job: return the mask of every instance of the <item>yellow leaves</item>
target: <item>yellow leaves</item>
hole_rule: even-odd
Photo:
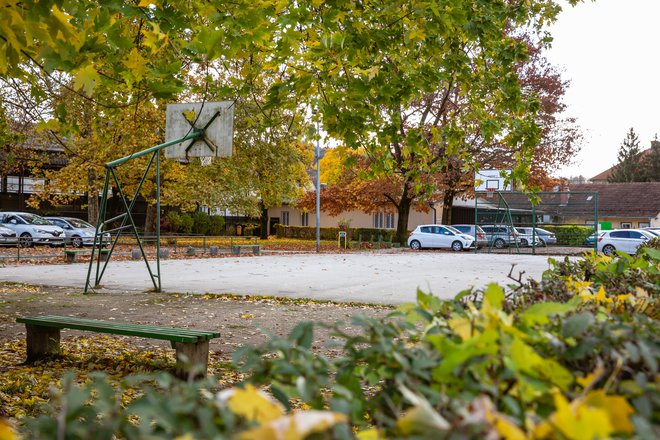
[[[535,438],[554,438],[553,431],[558,429],[565,438],[577,440],[587,440],[599,438],[608,438],[617,433],[631,434],[634,430],[628,415],[635,413],[623,396],[607,396],[603,390],[597,390],[589,393],[585,396],[570,402],[558,391],[554,392],[555,411],[546,422],[539,424],[534,431]]]
[[[13,440],[18,439],[18,437],[14,432],[10,426],[2,419],[0,419],[0,440]]]
[[[461,318],[452,318],[447,321],[449,326],[454,332],[460,336],[463,341],[470,339],[473,335],[473,326],[471,321],[467,318]]]
[[[91,95],[96,87],[96,86],[100,80],[100,76],[95,68],[91,63],[85,66],[78,69],[73,72],[74,78],[74,89],[78,90],[82,89],[87,95]]]
[[[248,384],[245,389],[235,388],[233,394],[228,401],[228,406],[230,410],[236,414],[245,418],[251,421],[255,421],[259,423],[265,423],[279,418],[283,413],[282,407],[261,393],[252,385]]]
[[[299,412],[279,418],[256,428],[243,432],[237,436],[238,439],[251,440],[302,440],[314,433],[321,433],[326,431],[337,424],[346,422],[346,417],[342,414],[328,411],[321,411],[313,410]]]
[[[243,319],[253,319],[255,316],[253,314],[249,313],[247,313],[240,315],[240,318]]]
[[[571,292],[579,295],[586,294],[590,294],[588,287],[593,283],[585,281],[573,280],[572,276],[569,276],[566,282],[567,289]]]
[[[152,0],[141,0],[139,4],[138,3],[138,7],[148,7],[152,4]]]
[[[130,71],[132,75],[137,81],[141,81],[148,69],[147,62],[140,53],[137,48],[133,48],[129,54],[126,60],[123,61],[123,63]]]

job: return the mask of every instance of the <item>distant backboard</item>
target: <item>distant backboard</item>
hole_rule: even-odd
[[[505,179],[503,176],[504,173],[509,174],[511,170],[503,170],[491,169],[489,170],[480,170],[475,173],[475,186],[474,188],[475,192],[496,191],[512,191],[512,186],[510,182],[505,185]]]
[[[224,157],[231,156],[233,151],[233,136],[234,104],[233,100],[218,102],[167,104],[166,137],[167,142],[185,137],[195,129],[205,129],[204,136],[197,140],[187,140],[169,147],[165,148],[165,157],[185,160],[192,157]]]

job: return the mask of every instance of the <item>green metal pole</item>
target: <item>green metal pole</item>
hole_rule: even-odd
[[[598,241],[599,233],[598,235],[599,228],[598,230],[599,225],[598,208],[598,194],[596,191],[594,194],[594,226],[595,232],[594,230],[595,235],[594,246],[594,252],[597,253],[598,251]]]
[[[536,215],[535,204],[532,204],[532,254],[534,255],[536,254],[535,250],[536,250],[535,242],[536,236]]]
[[[127,162],[130,160],[141,157],[154,152],[159,151],[170,146],[175,145],[189,139],[197,139],[203,135],[204,130],[196,129],[192,130],[190,134],[182,138],[176,139],[153,147],[143,150],[113,161],[106,163],[106,167],[114,168]]]
[[[156,206],[157,217],[156,222],[156,259],[157,273],[158,281],[157,292],[161,292],[162,285],[161,281],[160,258],[160,233],[161,217],[160,194],[160,150],[155,151],[156,169],[156,199],[157,197]]]
[[[92,250],[87,276],[86,282],[84,290],[84,294],[87,294],[90,283],[90,279],[93,265],[94,259],[95,250],[97,245],[97,240],[99,236],[99,231],[103,223],[104,218],[105,214],[105,208],[107,201],[107,196],[110,174],[110,170],[106,168],[106,175],[104,181],[103,191],[95,233],[94,241],[92,246]],[[95,283],[96,286],[99,283]],[[95,275],[95,280],[97,278]],[[102,245],[102,241],[100,244]],[[100,251],[99,256],[100,258]]]

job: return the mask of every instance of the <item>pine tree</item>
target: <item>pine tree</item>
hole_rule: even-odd
[[[631,128],[619,149],[618,154],[618,162],[614,167],[612,173],[608,178],[608,182],[612,183],[623,182],[634,182],[640,180],[642,168],[641,154],[638,137],[633,128]]]
[[[642,175],[644,181],[656,182],[660,181],[660,142],[656,135],[655,139],[651,143],[651,149],[642,159],[642,168],[643,166]]]

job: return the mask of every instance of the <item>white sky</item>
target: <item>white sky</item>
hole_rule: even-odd
[[[575,159],[574,164],[559,171],[558,175],[566,177],[581,175],[589,178],[605,170],[616,163],[618,150],[629,129],[633,127],[639,138],[641,149],[650,148],[650,142],[657,133],[660,139],[660,0],[587,0],[575,7],[566,4],[555,25],[551,29],[554,40],[552,49],[547,53],[548,59],[555,65],[564,69],[563,77],[572,81],[564,99],[567,106],[566,115],[576,117],[584,135],[582,149]]]

